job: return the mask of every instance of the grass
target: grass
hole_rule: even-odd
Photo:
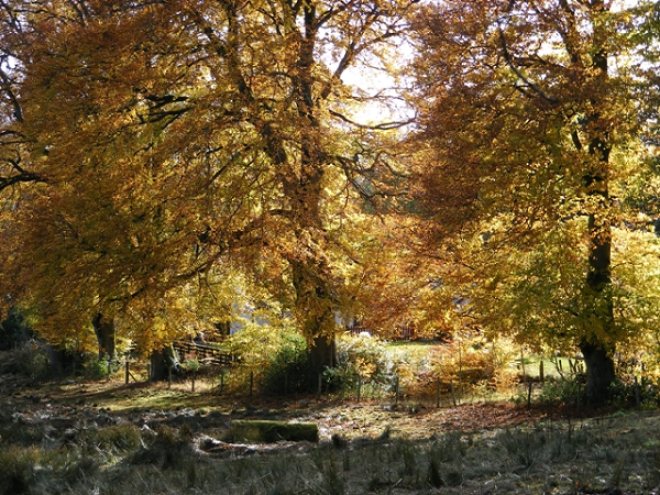
[[[557,410],[485,404],[478,393],[471,400],[479,404],[437,409],[433,402],[404,397],[394,406],[393,397],[343,402],[316,396],[257,398],[234,392],[219,396],[215,380],[201,378],[192,394],[189,381],[152,385],[124,385],[119,372],[110,382],[54,384],[30,390],[18,390],[0,397],[0,494],[168,494],[228,494],[337,495],[363,493],[530,494],[649,493],[660,488],[660,412],[620,413],[594,419],[550,420]],[[225,417],[240,426],[238,419],[312,422],[318,426],[322,441],[228,448],[202,449],[205,438],[223,439]],[[425,342],[389,344],[388,349],[424,359],[434,346]],[[539,364],[531,358],[525,368],[530,375]],[[146,417],[156,417],[148,429],[141,427]],[[99,422],[97,417],[110,415],[116,422]],[[184,408],[187,412],[177,421],[170,420]],[[545,363],[546,377],[555,366]]]
[[[562,376],[568,378],[572,375],[571,370],[571,361],[575,366],[575,361],[565,357],[557,357],[552,360],[547,358],[540,358],[537,356],[529,356],[525,358],[525,375],[533,380],[538,380],[540,377],[540,364],[543,363],[543,372],[545,378],[556,379],[560,379]],[[523,368],[519,367],[521,374]]]
[[[210,453],[198,449],[198,440],[206,435],[205,431],[195,432],[185,425],[175,428],[164,426],[153,431],[141,429],[127,422],[98,428],[78,427],[76,434],[33,425],[4,424],[0,432],[0,494],[114,494],[188,493],[197,495],[235,493],[305,495],[338,495],[360,493],[429,493],[435,490],[448,494],[509,493],[606,493],[617,489],[624,493],[648,493],[660,487],[660,413],[621,413],[594,419],[550,421],[487,429],[455,431],[425,429],[427,436],[410,437],[400,429],[393,429],[387,438],[353,437],[341,442],[302,443],[265,448],[255,445],[249,456],[233,450]],[[344,420],[346,426],[353,421],[347,411]],[[412,420],[419,422],[424,418],[416,415]],[[459,407],[450,414],[461,413]]]
[[[404,354],[412,361],[419,361],[428,358],[430,351],[439,345],[438,341],[428,340],[416,340],[414,341],[396,341],[387,343],[386,347],[389,352],[396,353],[400,353]]]

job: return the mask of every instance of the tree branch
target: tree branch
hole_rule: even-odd
[[[544,100],[553,105],[553,106],[558,104],[559,100],[547,94],[534,83],[527,78],[515,65],[508,49],[506,39],[501,26],[499,29],[499,36],[504,57],[509,67],[516,75],[519,78],[523,81],[525,85]]]
[[[361,124],[354,121],[350,119],[344,115],[338,112],[333,110],[329,110],[330,114],[349,124],[362,129],[375,130],[388,130],[397,129],[413,123],[416,121],[416,118],[409,119],[404,121],[396,121],[386,122],[374,125]]]

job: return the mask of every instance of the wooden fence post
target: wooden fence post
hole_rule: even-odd
[[[395,379],[395,405],[398,405],[399,401],[399,397],[400,393],[399,388],[399,376],[397,375]]]
[[[125,384],[128,385],[129,383],[129,378],[130,374],[129,363],[128,358],[125,363]]]
[[[357,397],[357,403],[359,404],[361,401],[361,394],[362,382],[361,375],[358,374],[358,378]]]
[[[462,399],[463,393],[463,385],[462,378],[463,380],[462,371],[462,340],[459,340],[459,404]]]

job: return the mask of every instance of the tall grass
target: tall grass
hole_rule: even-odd
[[[206,454],[195,449],[195,439],[190,429],[159,428],[156,435],[140,437],[140,431],[131,426],[114,426],[82,432],[65,447],[52,431],[47,438],[34,436],[32,443],[24,436],[3,437],[0,447],[0,495],[45,494],[161,494],[187,493],[199,495],[240,493],[302,495],[316,494],[337,495],[356,493],[418,493],[436,489],[448,494],[469,493],[579,493],[589,491],[596,493],[616,490],[647,494],[660,486],[660,416],[632,414],[578,422],[550,422],[534,426],[465,433],[453,432],[424,440],[403,438],[394,434],[385,441],[354,440],[340,446],[331,443],[301,444],[296,449],[284,448],[267,453],[240,454],[236,453]]]

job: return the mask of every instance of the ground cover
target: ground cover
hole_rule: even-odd
[[[202,384],[194,395],[185,384],[125,385],[120,381],[51,383],[34,386],[14,376],[0,376],[0,493],[136,494],[213,493],[295,494],[420,493],[573,493],[655,493],[660,483],[660,416],[657,412],[573,411],[561,408],[519,407],[509,402],[465,404],[457,407],[436,407],[402,400],[398,402],[341,400],[315,396],[272,398],[219,395],[211,383]],[[315,422],[319,428],[320,442],[279,442],[272,444],[230,443],[223,441],[232,421],[241,419]]]

